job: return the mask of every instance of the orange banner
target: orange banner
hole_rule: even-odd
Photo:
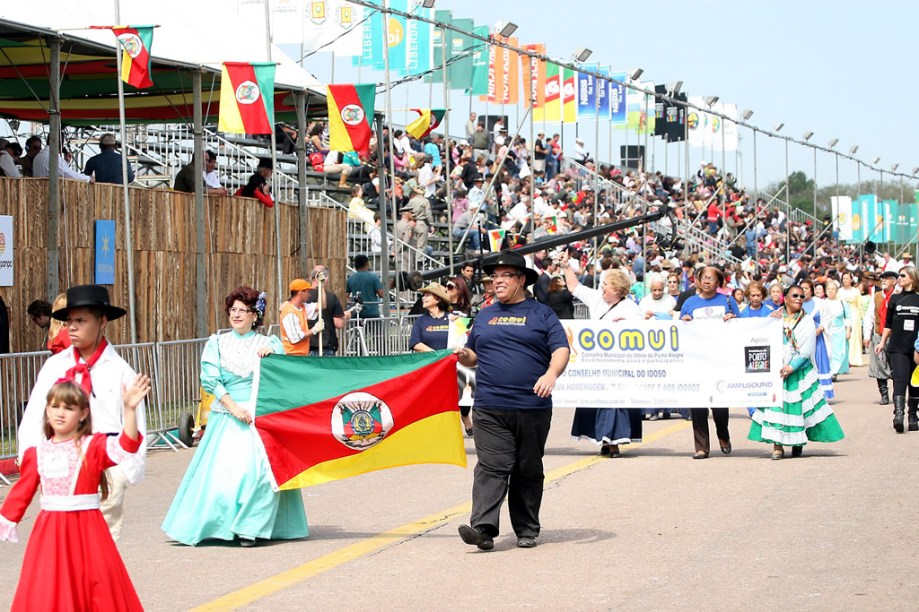
[[[526,95],[524,101],[525,107],[529,108],[531,100],[534,101],[534,109],[544,108],[546,99],[546,81],[547,75],[545,62],[529,56],[520,55],[523,79],[523,90]],[[545,55],[545,44],[530,44],[523,47],[527,50],[540,55]]]

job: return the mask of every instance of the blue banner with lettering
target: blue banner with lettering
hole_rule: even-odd
[[[578,118],[593,118],[597,116],[596,107],[597,102],[596,98],[595,77],[591,74],[578,72],[576,89],[577,111]],[[585,69],[593,71],[596,70],[596,66],[584,65]]]
[[[622,124],[626,124],[627,119],[626,89],[624,84],[627,78],[626,73],[623,72],[619,73],[611,73],[610,77],[616,81],[609,81],[608,91],[610,116],[611,122],[615,125]]]
[[[115,220],[95,220],[95,250],[94,283],[101,285],[112,285],[115,281]]]

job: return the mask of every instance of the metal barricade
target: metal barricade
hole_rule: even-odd
[[[340,355],[347,356],[382,356],[409,353],[408,341],[411,331],[412,325],[417,316],[404,316],[398,319],[393,317],[385,318],[353,319],[349,320],[345,328],[340,331]]]
[[[148,434],[153,433],[167,445],[175,450],[175,445],[186,447],[174,432],[183,413],[195,415],[200,401],[200,370],[201,358],[207,338],[157,343],[155,354],[158,374],[157,389],[159,393],[156,411],[148,411]]]
[[[151,380],[151,390],[145,401],[145,413],[147,432],[146,442],[148,447],[155,444],[161,439],[169,443],[162,430],[158,430],[156,425],[164,422],[161,412],[162,403],[161,399],[163,382],[160,375],[157,354],[157,344],[152,343],[142,343],[118,345],[114,347],[119,355],[124,359],[135,372],[148,375]]]
[[[18,426],[39,371],[50,354],[48,351],[0,355],[0,459],[9,459],[18,455],[17,436]],[[0,473],[0,481],[9,484],[8,480]]]

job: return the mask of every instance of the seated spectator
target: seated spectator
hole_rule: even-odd
[[[22,149],[16,142],[10,142],[5,139],[0,139],[0,176],[5,176],[11,178],[21,178],[22,175],[17,165]]]
[[[238,190],[234,195],[245,197],[255,198],[262,202],[266,207],[273,207],[274,203],[270,194],[270,186],[268,181],[273,173],[273,161],[269,158],[261,158],[255,173],[249,179],[246,185]]]

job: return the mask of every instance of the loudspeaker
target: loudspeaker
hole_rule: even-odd
[[[864,249],[865,253],[870,254],[874,254],[877,248],[876,244],[873,241],[869,240],[865,242]]]
[[[620,154],[621,164],[626,167],[634,169],[638,169],[645,155],[645,147],[642,145],[630,145],[626,146],[620,146]]]

